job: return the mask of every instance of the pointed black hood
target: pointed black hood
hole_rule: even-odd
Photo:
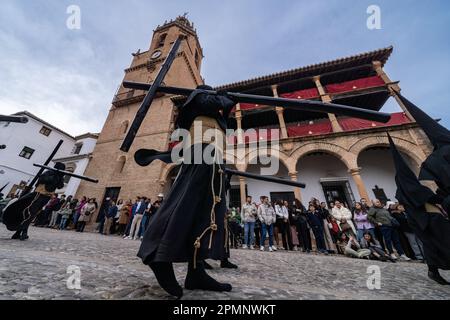
[[[391,137],[388,132],[388,137],[396,171],[395,179],[397,187],[396,197],[400,203],[417,208],[422,207],[434,194],[431,190],[420,183],[414,172],[410,169],[400,153],[397,149]]]
[[[7,183],[1,188],[0,187],[0,192],[4,192],[3,191],[9,184],[9,182]]]
[[[401,93],[396,92],[396,93],[410,113],[422,129],[426,134],[436,149],[446,145],[450,145],[450,131],[441,125],[435,120],[428,115],[418,107],[411,102],[400,94]]]

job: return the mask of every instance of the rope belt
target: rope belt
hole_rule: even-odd
[[[29,206],[26,207],[22,212],[23,222],[20,224],[22,225],[26,222],[32,217],[32,213],[30,211],[31,206],[36,202],[40,195],[49,196],[53,195],[52,194],[52,192],[48,192],[45,188],[45,184],[41,184],[36,187],[35,192],[36,194]]]
[[[430,213],[434,213],[441,214],[444,218],[448,219],[448,214],[444,212],[441,208],[435,205],[429,203],[425,203],[425,208],[426,212]]]

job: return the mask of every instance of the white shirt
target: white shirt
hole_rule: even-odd
[[[284,206],[282,206],[276,205],[275,208],[277,216],[284,219],[288,219],[288,211],[286,207]]]
[[[140,200],[136,208],[135,212],[138,212],[140,208],[142,202]]]

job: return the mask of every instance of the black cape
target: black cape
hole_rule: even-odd
[[[13,201],[4,209],[3,222],[9,231],[17,231],[25,222],[27,226],[40,212],[50,199],[50,195],[40,194],[36,192],[32,192],[22,197],[15,201]],[[51,192],[64,187],[64,175],[53,171],[45,171],[38,179],[37,185],[44,185],[47,192]]]
[[[399,93],[397,94],[407,109],[425,133],[434,147],[434,150],[424,162],[421,167],[419,176],[419,180],[428,180],[435,181],[443,195],[446,197],[450,196],[450,131],[441,125],[427,114]],[[448,213],[450,208],[446,207]],[[450,198],[446,200],[450,203]]]
[[[399,202],[404,205],[407,213],[408,223],[415,233],[423,243],[424,249],[424,254],[428,265],[437,267],[441,269],[450,269],[450,221],[443,213],[427,212],[426,205],[430,204],[434,205],[442,203],[442,198],[437,195],[428,188],[422,185],[406,163],[388,134],[392,154],[396,170],[396,174],[395,179],[397,187],[396,197]]]
[[[197,260],[211,259],[220,260],[227,258],[229,254],[225,240],[227,231],[225,222],[226,204],[225,194],[226,186],[223,164],[187,164],[183,163],[176,179],[163,203],[151,220],[143,238],[138,254],[145,264],[156,262],[184,262],[193,261],[194,254]],[[180,128],[189,129],[196,116],[206,116],[216,119],[225,131],[227,117],[235,102],[225,96],[207,94],[204,90],[195,90],[182,107],[178,116],[177,123]],[[207,229],[211,226],[211,210],[214,205],[215,223],[218,229],[213,232]],[[142,165],[146,165],[151,162],[150,156],[143,161],[139,161],[140,157],[135,155],[136,161]],[[199,242],[200,246],[195,253],[194,242],[204,233]],[[215,203],[214,195],[220,197],[220,202]],[[162,158],[168,161],[167,154]]]

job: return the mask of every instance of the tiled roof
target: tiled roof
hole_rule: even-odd
[[[220,90],[228,90],[232,89],[239,90],[244,90],[248,87],[254,87],[259,85],[263,86],[297,78],[297,79],[313,75],[319,75],[323,73],[330,72],[359,65],[371,63],[373,61],[380,61],[384,66],[393,50],[392,46],[388,47],[338,59],[302,67],[281,72],[255,78],[229,84],[222,85],[214,89]]]

